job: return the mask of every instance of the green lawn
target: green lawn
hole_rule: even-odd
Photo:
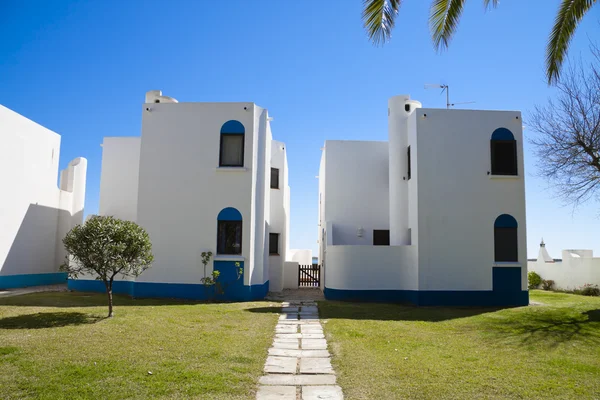
[[[40,293],[0,299],[0,399],[30,398],[41,399],[151,399],[159,398],[232,399],[253,399],[273,335],[277,313],[249,312],[253,308],[265,309],[270,303],[265,302],[216,304],[151,300],[134,300],[117,296],[115,300],[115,318],[105,319],[107,309],[104,295],[79,293]]]
[[[323,324],[338,375],[338,382],[343,389],[347,399],[410,399],[545,398],[549,399],[600,398],[600,299],[559,293],[531,291],[531,299],[544,305],[499,310],[458,308],[419,308],[399,305],[329,302],[319,302],[320,315],[328,322]]]

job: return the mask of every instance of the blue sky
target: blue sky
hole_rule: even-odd
[[[436,90],[424,90],[424,83],[449,83],[453,102],[476,101],[469,108],[521,110],[525,114],[554,93],[544,82],[544,48],[559,0],[502,1],[498,9],[484,13],[481,0],[467,1],[460,27],[448,51],[438,54],[434,50],[429,37],[427,19],[429,0],[405,0],[391,43],[377,49],[367,41],[360,18],[362,0],[296,1],[268,0],[195,1],[31,0],[2,0],[0,10],[0,103],[62,135],[61,169],[74,157],[84,156],[89,160],[86,213],[96,213],[98,205],[102,136],[139,136],[141,119],[140,105],[147,90],[158,89],[180,101],[252,101],[270,110],[274,137],[287,143],[292,192],[291,248],[316,248],[317,218],[317,178],[321,147],[325,139],[387,140],[387,98],[407,93],[427,107],[445,107],[445,98]],[[543,180],[535,177],[535,159],[530,146],[525,145],[528,255],[536,257],[540,237],[544,237],[551,254],[557,258],[562,248],[590,248],[600,255],[600,204],[591,202],[576,209],[561,203]],[[585,18],[574,39],[570,54],[586,58],[589,38],[599,40],[600,5]]]

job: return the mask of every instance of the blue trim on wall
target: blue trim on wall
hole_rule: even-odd
[[[222,125],[220,132],[222,134],[243,134],[245,133],[245,129],[242,123],[236,120],[229,120]]]
[[[402,290],[345,290],[325,288],[324,292],[325,298],[329,300],[350,301],[395,303],[410,303],[420,306],[479,306],[483,307],[492,306],[524,306],[529,304],[528,291],[508,292],[482,291],[424,291]]]
[[[146,282],[120,281],[115,281],[113,284],[113,293],[118,294],[123,294],[138,298],[170,298],[194,300],[210,300],[215,298],[213,286],[207,287],[202,284],[162,283]],[[216,298],[223,301],[244,301],[261,300],[265,298],[268,292],[269,284],[269,280],[262,284],[249,286],[243,285],[243,278],[230,283],[226,287],[223,295],[218,295]],[[68,282],[68,288],[72,290],[88,292],[105,292],[105,287],[103,281],[93,280],[70,280]],[[228,276],[235,272],[227,262],[217,262],[223,264],[218,267],[222,274],[219,278]]]
[[[59,272],[57,273],[27,274],[11,275],[0,276],[0,289],[9,289],[45,285],[49,285],[65,283],[67,282],[67,273]]]
[[[515,140],[512,132],[506,128],[499,128],[494,131],[492,135],[491,140],[500,140],[504,141]]]
[[[494,226],[496,228],[517,228],[518,224],[515,218],[508,214],[502,214],[495,219]]]
[[[227,207],[220,211],[217,217],[218,222],[219,221],[242,221],[242,214],[236,209],[232,207]]]
[[[428,291],[406,290],[349,290],[325,288],[324,293],[327,300],[358,301],[387,302],[410,303],[421,306],[525,306],[529,304],[528,292],[521,289],[522,278],[521,273],[521,267],[492,267],[493,290],[489,291]]]

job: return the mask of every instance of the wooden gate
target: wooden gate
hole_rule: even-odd
[[[320,265],[316,264],[310,265],[299,265],[299,278],[298,276],[299,287],[312,287],[316,288],[320,287]]]

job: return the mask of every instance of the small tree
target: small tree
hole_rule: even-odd
[[[598,195],[600,187],[600,52],[597,47],[592,46],[593,57],[589,66],[581,63],[568,69],[557,83],[558,94],[556,101],[550,100],[546,106],[536,108],[528,122],[529,126],[540,135],[530,139],[537,152],[540,175],[546,178],[554,184],[560,196],[576,205]]]
[[[120,274],[126,277],[136,277],[149,268],[153,260],[151,249],[151,244],[148,233],[134,222],[121,220],[110,216],[93,216],[82,225],[75,226],[63,239],[63,243],[68,254],[66,261],[60,268],[74,278],[82,274],[90,274],[95,275],[97,280],[103,280],[108,298],[108,318],[113,316],[113,305],[112,288],[115,277]]]

